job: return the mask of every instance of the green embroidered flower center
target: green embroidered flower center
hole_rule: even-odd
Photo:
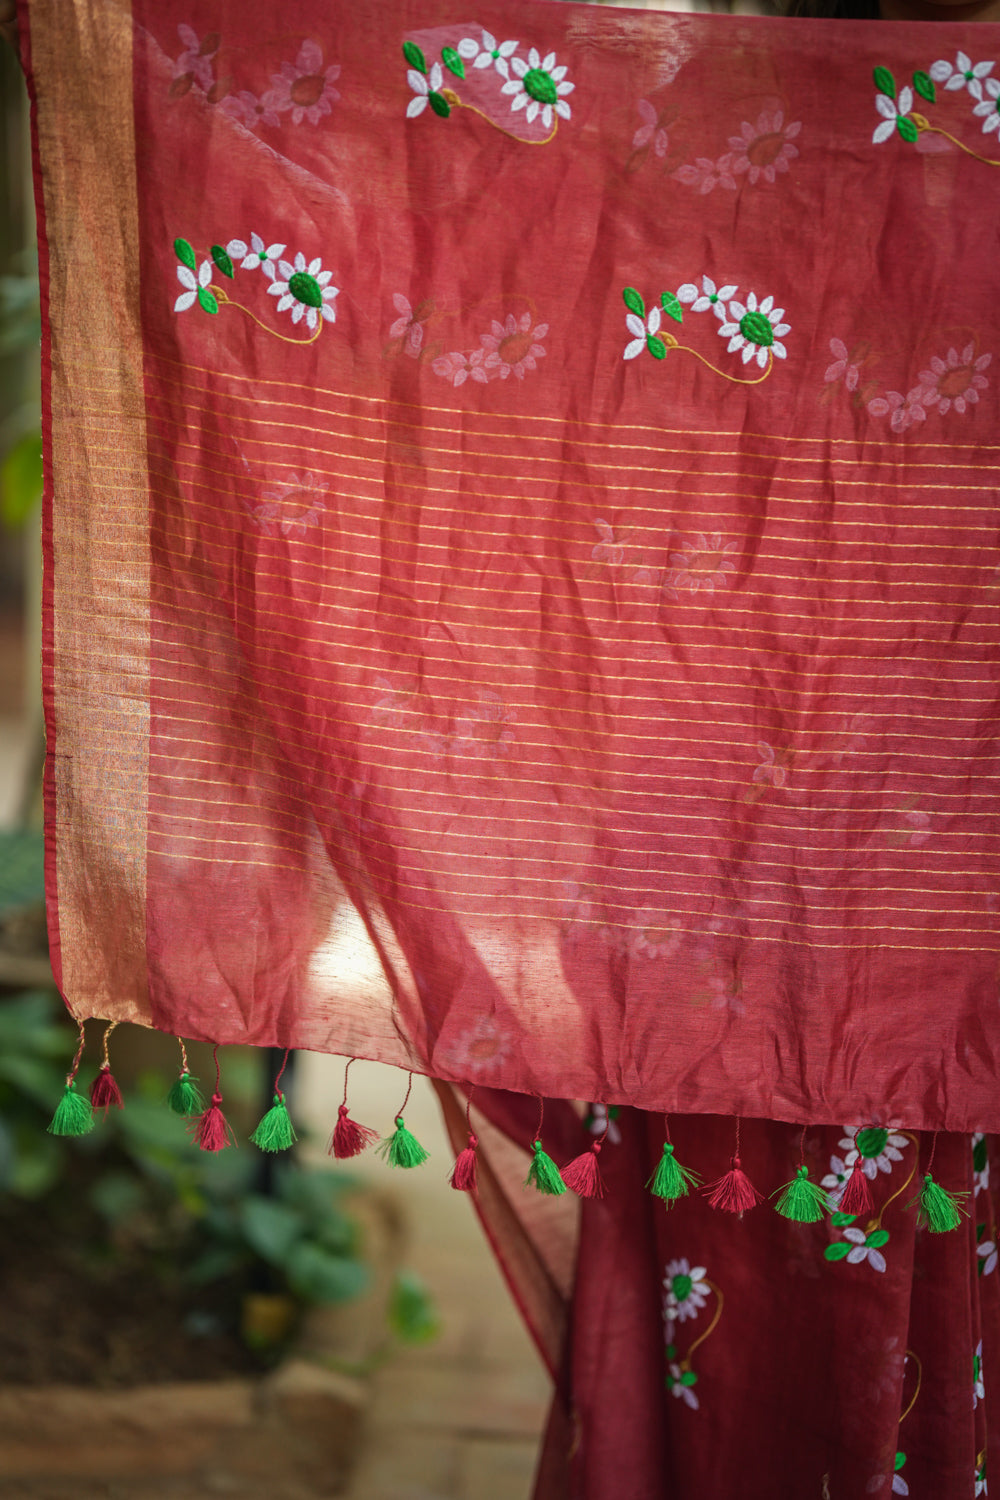
[[[318,308],[322,307],[322,290],[315,278],[308,273],[296,272],[290,278],[288,284],[288,290],[295,299],[309,307]]]
[[[671,1284],[674,1295],[679,1304],[687,1300],[691,1293],[693,1285],[692,1277],[681,1274],[674,1277]]]
[[[739,325],[740,331],[746,340],[761,347],[768,347],[773,344],[774,338],[772,326],[764,314],[757,312],[747,312],[741,320]]]
[[[501,54],[499,49],[494,49],[490,55],[493,60],[496,60],[500,58]]]
[[[969,70],[964,73],[964,77],[966,81],[971,81],[974,77],[973,71]]]
[[[878,1157],[886,1146],[889,1132],[885,1129],[869,1128],[858,1132],[855,1143],[858,1151],[862,1158],[871,1159]]]
[[[523,81],[525,90],[535,100],[546,105],[553,105],[557,99],[557,91],[556,84],[548,73],[541,69],[531,69],[525,75]]]

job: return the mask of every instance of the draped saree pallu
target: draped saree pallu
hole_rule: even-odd
[[[452,1183],[471,1192],[557,1385],[536,1491],[543,1497],[954,1497],[985,1494],[998,1284],[988,1136],[1000,1126],[997,758],[1000,28],[677,16],[558,3],[265,0],[32,0],[19,15],[34,115],[44,317],[46,798],[51,941],[56,978],[75,1019],[148,1025],[218,1049],[206,1100],[181,1048],[170,1103],[206,1150],[226,1147],[225,1046],[238,1042],[380,1060],[435,1079],[458,1156]],[[368,1125],[352,1119],[348,1082],[331,1105],[331,1154],[352,1158],[382,1133],[389,1162],[414,1168],[426,1154],[398,1116]],[[106,1033],[89,1102],[73,1061],[52,1129],[77,1133],[121,1102]],[[256,1144],[283,1150],[295,1134],[279,1075]]]

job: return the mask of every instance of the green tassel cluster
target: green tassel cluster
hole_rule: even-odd
[[[783,1189],[775,1207],[778,1214],[794,1222],[809,1223],[820,1221],[829,1209],[829,1201],[824,1190],[809,1180],[807,1167],[803,1165],[798,1168],[795,1178]]]
[[[654,1173],[646,1185],[652,1194],[662,1199],[667,1203],[672,1203],[688,1195],[690,1188],[699,1186],[702,1180],[698,1174],[685,1168],[676,1161],[672,1144],[668,1141],[664,1142],[662,1155]]]
[[[378,1152],[392,1167],[412,1168],[420,1165],[428,1159],[429,1154],[406,1127],[402,1115],[395,1118],[396,1129],[392,1135],[384,1139],[378,1148]]]
[[[78,1137],[87,1134],[94,1128],[95,1122],[94,1111],[89,1101],[77,1093],[74,1082],[70,1081],[65,1084],[64,1093],[56,1109],[47,1132],[57,1136]]]
[[[948,1232],[960,1227],[962,1214],[966,1212],[959,1201],[967,1197],[967,1193],[951,1194],[934,1180],[931,1174],[926,1173],[919,1195],[906,1206],[918,1205],[918,1223],[935,1233]]]
[[[262,1151],[276,1152],[288,1149],[296,1142],[297,1137],[292,1124],[283,1094],[279,1091],[275,1093],[272,1105],[249,1138]]]
[[[185,1118],[193,1118],[202,1114],[206,1106],[206,1102],[197,1085],[197,1081],[185,1069],[179,1076],[171,1088],[167,1097],[167,1104],[172,1111]]]
[[[539,1139],[533,1143],[534,1156],[528,1172],[525,1186],[534,1186],[539,1192],[549,1195],[559,1195],[565,1193],[567,1189],[554,1160],[546,1154]]]

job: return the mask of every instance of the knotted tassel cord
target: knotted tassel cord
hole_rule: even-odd
[[[660,1160],[646,1185],[651,1193],[662,1200],[667,1207],[688,1195],[692,1187],[700,1186],[702,1180],[699,1174],[684,1167],[676,1161],[673,1145],[670,1138],[669,1116],[664,1114],[665,1139]]]
[[[544,1099],[538,1095],[540,1109],[538,1126],[532,1148],[534,1154],[524,1186],[534,1186],[541,1193],[554,1196],[563,1194],[567,1190],[556,1163],[544,1152],[541,1137],[544,1120]]]
[[[392,1135],[385,1138],[378,1148],[378,1153],[390,1166],[407,1169],[418,1166],[428,1159],[429,1154],[406,1127],[404,1120],[404,1112],[412,1091],[413,1083],[413,1071],[408,1074],[408,1087],[401,1107],[394,1120],[395,1129]]]
[[[338,1159],[350,1159],[360,1154],[370,1145],[379,1140],[378,1132],[351,1119],[349,1115],[347,1103],[349,1070],[356,1058],[351,1057],[345,1066],[343,1099],[338,1110],[338,1118],[328,1146],[328,1153]]]
[[[936,1152],[937,1130],[932,1136],[932,1147],[919,1194],[908,1203],[907,1208],[918,1205],[918,1224],[934,1233],[950,1232],[960,1227],[962,1216],[968,1214],[963,1201],[969,1197],[968,1192],[950,1193],[934,1180],[931,1170]]]
[[[95,1121],[94,1112],[89,1100],[82,1097],[76,1092],[75,1081],[85,1045],[84,1022],[78,1021],[79,1035],[78,1046],[69,1071],[66,1076],[64,1091],[48,1127],[48,1133],[58,1136],[82,1136],[94,1128]]]
[[[213,1048],[213,1059],[216,1071],[216,1080],[215,1089],[208,1107],[200,1117],[190,1122],[192,1138],[203,1151],[218,1152],[231,1145],[236,1145],[236,1138],[222,1111],[221,1072],[218,1057],[219,1043]]]
[[[190,1075],[185,1043],[181,1037],[176,1037],[181,1053],[181,1072],[168,1093],[167,1100],[168,1107],[175,1113],[185,1118],[193,1118],[202,1114],[205,1109],[205,1101],[195,1079]]]
[[[741,1119],[737,1116],[735,1149],[728,1172],[702,1189],[711,1207],[722,1211],[736,1213],[740,1216],[764,1201],[764,1195],[759,1192],[742,1169],[740,1153]]]
[[[449,1179],[452,1187],[457,1190],[475,1193],[478,1187],[477,1176],[477,1156],[478,1138],[471,1127],[471,1101],[475,1086],[473,1085],[467,1097],[466,1114],[466,1121],[468,1137],[468,1144],[457,1157]]]
[[[272,1107],[267,1111],[250,1137],[251,1141],[263,1151],[276,1152],[288,1149],[296,1142],[297,1137],[291,1121],[283,1093],[280,1089],[280,1080],[288,1063],[290,1049],[286,1047],[282,1064],[275,1079]]]
[[[610,1127],[610,1114],[606,1113],[604,1129],[585,1152],[575,1158],[563,1169],[561,1174],[565,1186],[583,1198],[602,1198],[605,1190],[598,1159]]]
[[[94,1111],[103,1110],[105,1118],[110,1107],[123,1108],[123,1099],[119,1086],[111,1073],[109,1055],[109,1037],[119,1022],[111,1020],[105,1029],[102,1046],[102,1058],[98,1072],[92,1083],[90,1091],[90,1101]]]
[[[780,1195],[775,1206],[776,1212],[785,1218],[797,1223],[810,1223],[819,1221],[830,1208],[829,1201],[823,1189],[810,1181],[804,1159],[805,1138],[807,1126],[803,1125],[800,1141],[800,1162],[795,1178],[771,1196]]]

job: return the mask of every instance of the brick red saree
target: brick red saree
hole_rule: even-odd
[[[33,0],[20,15],[35,114],[45,311],[47,805],[51,928],[56,975],[72,1011],[220,1042],[294,1046],[378,1058],[440,1079],[449,1115],[472,1086],[484,1153],[480,1205],[560,1386],[539,1494],[731,1497],[987,1493],[980,1338],[995,1338],[993,1220],[980,1141],[973,1212],[953,1234],[928,1237],[905,1206],[930,1158],[953,1192],[974,1188],[969,1136],[1000,1124],[995,720],[998,601],[996,389],[1000,30],[677,17],[553,4],[215,5],[199,0]],[[643,1193],[668,1111],[679,1154],[709,1177],[725,1170],[742,1115],[745,1157],[768,1193],[803,1163],[837,1195],[859,1151],[875,1209],[810,1227],[761,1210],[732,1220],[693,1195],[667,1214]],[[546,1145],[562,1161],[591,1139],[568,1100],[600,1101],[608,1195],[582,1205],[512,1196],[538,1117],[533,1096],[548,1096]]]

